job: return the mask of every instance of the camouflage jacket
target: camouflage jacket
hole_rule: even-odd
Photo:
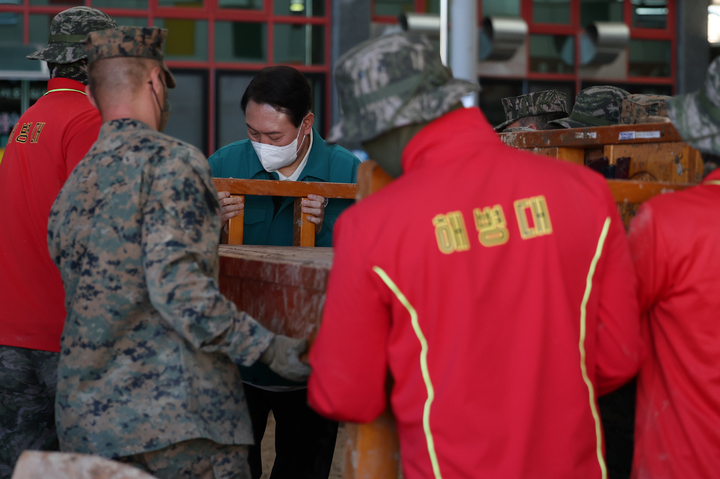
[[[206,438],[222,444],[251,443],[252,432],[239,373],[234,364],[251,365],[270,342],[273,335],[223,297],[218,290],[219,203],[207,160],[196,148],[153,130],[137,120],[121,119],[103,124],[98,140],[74,170],[52,207],[48,227],[49,252],[61,272],[66,294],[67,316],[62,338],[56,404],[56,417],[61,450],[115,457],[156,450],[187,439]]]

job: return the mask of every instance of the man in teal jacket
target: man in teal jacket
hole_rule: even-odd
[[[295,69],[286,65],[264,68],[250,83],[241,101],[241,107],[245,115],[249,139],[236,142],[222,148],[209,158],[213,176],[220,178],[355,183],[359,160],[343,147],[327,144],[313,128],[311,89],[305,77]],[[263,366],[240,367],[253,426],[255,446],[251,446],[249,461],[253,479],[258,479],[262,474],[260,445],[266,426],[268,414],[272,410],[276,421],[275,446],[277,454],[270,479],[325,479],[329,476],[338,424],[320,416],[307,406],[306,383],[289,382]],[[243,244],[289,246],[293,244],[293,197],[245,196],[245,205],[237,198],[231,198],[228,192],[219,192],[223,224],[244,209]],[[332,246],[333,224],[342,211],[352,204],[352,200],[328,199],[311,194],[303,203],[303,211],[316,228],[315,246]]]

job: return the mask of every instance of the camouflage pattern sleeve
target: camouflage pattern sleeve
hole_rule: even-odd
[[[193,158],[189,162],[169,158],[156,168],[143,213],[142,241],[143,261],[150,301],[171,327],[196,348],[205,352],[220,352],[229,356],[236,364],[252,365],[267,347],[274,335],[245,313],[237,311],[235,305],[220,293],[217,276],[219,225],[217,207],[217,192],[200,177],[192,164],[200,162]]]

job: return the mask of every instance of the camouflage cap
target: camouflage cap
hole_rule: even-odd
[[[117,27],[116,23],[110,16],[99,10],[92,8],[81,6],[71,8],[59,13],[53,18],[50,27],[48,46],[27,56],[28,59],[42,60],[50,63],[67,64],[87,58],[81,44],[88,33]]]
[[[638,94],[633,94],[622,100],[619,124],[635,124],[644,122],[644,120],[656,117],[668,117],[665,99],[666,100],[671,97],[662,95]]]
[[[701,90],[691,93],[674,97],[668,100],[667,108],[670,119],[684,141],[700,151],[720,156],[720,56],[709,65],[704,85]]]
[[[136,57],[157,60],[165,73],[167,86],[171,88],[175,88],[175,80],[165,63],[162,48],[162,44],[166,37],[168,30],[155,27],[144,27],[120,26],[120,27],[92,33],[88,35],[83,44],[89,63],[99,60],[118,57]]]
[[[508,97],[501,100],[505,113],[506,121],[495,127],[495,131],[503,131],[506,126],[522,118],[550,113],[561,113],[568,114],[567,103],[565,94],[556,90],[545,90],[547,91],[534,92],[515,97]]]
[[[629,92],[617,87],[611,86],[594,86],[581,90],[576,97],[576,101],[572,111],[569,117],[555,120],[548,122],[552,125],[556,125],[566,128],[573,128],[614,125],[618,124],[620,113],[620,108],[622,100],[628,96]]]
[[[362,43],[346,53],[338,60],[334,72],[335,81],[339,99],[341,119],[332,129],[328,137],[329,143],[341,140],[362,142],[370,140],[394,128],[433,120],[446,113],[465,96],[479,90],[479,86],[470,82],[453,78],[449,70],[442,64],[439,54],[427,38],[416,33],[405,32],[385,36]]]

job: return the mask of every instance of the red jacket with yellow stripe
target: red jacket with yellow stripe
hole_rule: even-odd
[[[622,224],[603,177],[582,167],[505,147],[477,109],[461,109],[433,121],[413,138],[402,153],[404,175],[387,187],[346,210],[334,227],[335,258],[328,288],[322,327],[310,355],[309,403],[320,413],[339,420],[365,422],[376,418],[386,407],[386,374],[392,374],[391,406],[397,422],[405,478],[600,478],[605,476],[601,427],[596,399],[632,378],[642,357],[635,280]]]

